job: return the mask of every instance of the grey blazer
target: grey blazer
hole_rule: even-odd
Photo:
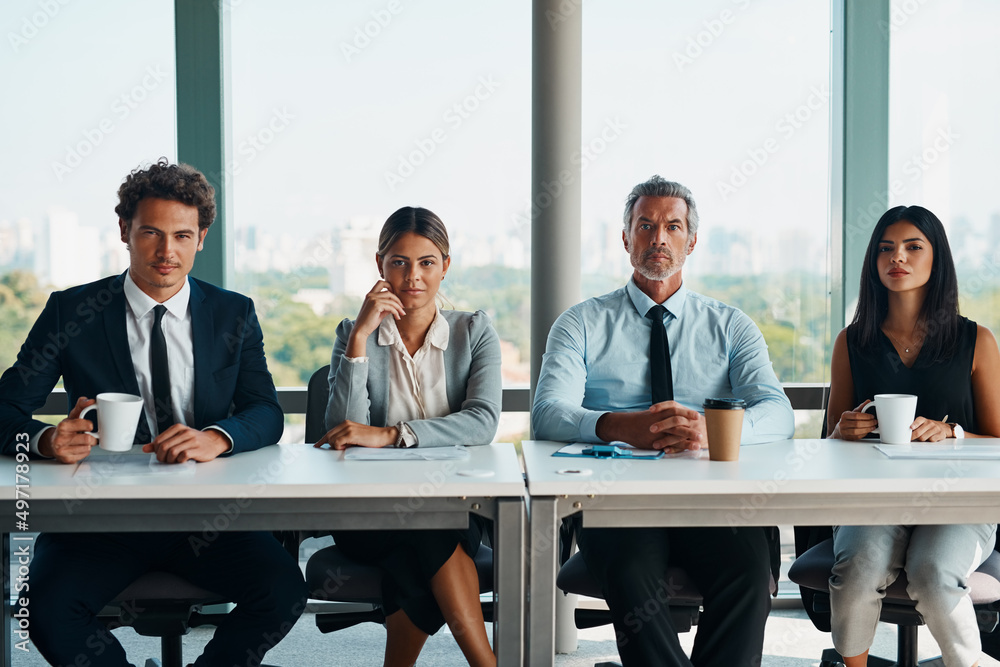
[[[488,317],[483,311],[469,312],[440,310],[450,329],[448,348],[443,352],[446,375],[446,391],[452,414],[442,417],[406,422],[416,436],[420,447],[489,444],[496,434],[501,406],[501,356],[499,339]],[[353,363],[344,360],[347,344],[355,322],[345,319],[338,325],[332,356],[329,379],[330,395],[326,415],[326,428],[330,429],[346,420],[369,425],[386,426],[389,386],[389,348],[378,345],[376,332],[368,338],[366,348],[368,363]]]

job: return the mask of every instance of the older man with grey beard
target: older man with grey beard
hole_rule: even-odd
[[[707,441],[702,405],[706,398],[738,398],[747,402],[741,438],[744,444],[790,438],[794,429],[792,409],[772,369],[762,334],[750,318],[737,309],[684,288],[681,268],[697,242],[698,215],[693,196],[685,186],[655,176],[633,188],[626,201],[622,239],[634,270],[631,280],[622,288],[571,307],[556,320],[549,334],[532,410],[532,425],[537,438],[575,442],[623,441],[640,448],[678,452],[706,447]],[[760,665],[765,621],[769,611],[769,551],[763,530],[752,528],[666,528],[582,529],[577,536],[587,567],[600,584],[614,620],[619,651],[625,667],[655,665],[713,667],[747,667]],[[704,610],[690,661],[683,651],[662,599],[663,578],[668,562],[685,568],[704,596]],[[656,601],[656,613],[648,613],[649,601]]]

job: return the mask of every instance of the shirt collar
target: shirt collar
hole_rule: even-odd
[[[630,278],[626,286],[626,290],[634,307],[641,316],[645,317],[650,308],[657,304],[636,285],[634,278]],[[688,293],[686,287],[682,284],[674,294],[672,295],[662,304],[674,318],[678,318],[681,312]]]
[[[447,349],[450,337],[450,330],[446,321],[440,313],[440,309],[437,310],[425,338],[425,345],[429,344],[443,351]],[[378,346],[391,346],[397,343],[403,344],[394,316],[386,316],[379,325]]]
[[[156,306],[161,305],[139,288],[132,279],[129,271],[126,271],[124,282],[124,293],[127,301],[136,319],[140,320]],[[189,281],[186,276],[184,283],[180,291],[162,304],[177,318],[184,319],[187,313],[191,290]]]

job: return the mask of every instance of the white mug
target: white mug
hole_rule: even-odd
[[[906,444],[911,442],[912,435],[911,426],[915,418],[917,400],[917,396],[906,394],[876,394],[873,402],[863,407],[862,412],[867,412],[869,408],[875,407],[879,426],[871,432],[880,434],[881,443],[892,444]]]
[[[80,416],[82,420],[92,410],[97,410],[99,420],[98,431],[89,434],[99,439],[100,448],[108,451],[119,452],[129,451],[133,444],[138,421],[143,409],[142,397],[123,393],[102,393],[97,395],[97,403],[84,409]]]

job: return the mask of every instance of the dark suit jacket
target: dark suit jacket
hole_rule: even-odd
[[[102,392],[140,393],[127,340],[124,274],[52,294],[18,354],[15,364],[0,376],[0,453],[13,455],[18,434],[27,433],[29,438],[48,424],[32,418],[62,375],[68,396],[68,411],[81,395],[91,398]],[[191,278],[190,310],[192,326],[195,375],[193,398],[194,429],[218,424],[234,439],[233,453],[252,450],[277,442],[283,430],[283,415],[265,359],[261,331],[251,299]],[[151,431],[144,416],[139,421],[135,443],[149,443]]]

